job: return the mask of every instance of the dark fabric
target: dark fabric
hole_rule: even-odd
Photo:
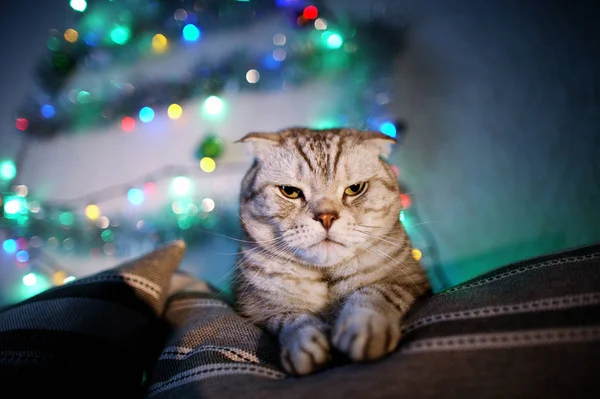
[[[397,351],[385,359],[369,364],[338,364],[317,374],[305,377],[288,377],[279,370],[276,341],[238,315],[226,304],[203,293],[171,298],[165,315],[177,332],[171,336],[147,382],[146,396],[155,399],[240,398],[419,398],[577,398],[598,397],[600,386],[600,244],[514,264],[433,296],[420,299],[403,322],[404,337]]]
[[[0,312],[0,397],[13,398],[48,397],[52,396],[85,398],[96,397],[138,397],[144,371],[152,367],[167,332],[162,316],[172,275],[179,265],[185,250],[183,242],[174,242],[144,256],[103,272],[49,290]]]

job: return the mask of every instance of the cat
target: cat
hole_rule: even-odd
[[[240,196],[240,215],[243,233],[235,294],[239,313],[278,337],[281,348],[281,364],[286,372],[296,375],[310,374],[328,366],[334,348],[356,362],[374,361],[396,349],[401,336],[401,319],[415,299],[431,289],[424,270],[411,254],[411,242],[398,218],[401,208],[400,193],[395,173],[385,159],[390,153],[396,140],[381,133],[341,128],[322,130],[290,128],[272,133],[250,133],[235,142],[252,143],[254,161],[242,180]]]

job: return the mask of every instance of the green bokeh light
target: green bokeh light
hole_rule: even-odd
[[[114,234],[111,230],[107,229],[108,230],[104,230],[101,234],[101,237],[103,241],[108,243],[112,242],[114,238]]]
[[[28,213],[27,202],[25,198],[20,196],[9,196],[5,197],[3,206],[6,219],[18,219],[22,216],[27,216]]]
[[[122,45],[126,44],[130,39],[131,35],[131,33],[130,29],[126,27],[121,25],[117,25],[110,33],[110,37],[113,42],[117,44]]]
[[[80,91],[77,96],[77,99],[79,103],[84,104],[89,103],[91,99],[91,96],[89,92],[85,91]]]
[[[343,39],[339,34],[326,31],[321,34],[321,41],[330,49],[337,49],[343,46]]]
[[[7,160],[0,163],[0,179],[8,181],[13,179],[16,175],[17,174],[17,170],[16,166],[13,161]]]
[[[50,37],[47,42],[47,46],[50,50],[55,51],[57,51],[60,47],[60,40],[56,37]]]
[[[62,225],[66,226],[70,226],[74,223],[75,219],[73,213],[69,212],[64,212],[59,215],[59,220]]]

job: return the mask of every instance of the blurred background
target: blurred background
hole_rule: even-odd
[[[250,131],[271,131],[297,125],[319,128],[342,126],[376,130],[397,138],[399,143],[389,161],[396,167],[405,209],[399,216],[414,241],[413,255],[423,262],[437,292],[512,262],[600,241],[599,79],[598,56],[600,50],[597,6],[590,1],[553,1],[381,0],[377,1],[229,0],[33,0],[6,4],[0,17],[1,90],[0,96],[0,305],[14,303],[49,288],[109,268],[175,238],[185,238],[189,248],[181,267],[227,292],[239,239],[238,197],[240,180],[253,159],[247,148],[233,142]]]

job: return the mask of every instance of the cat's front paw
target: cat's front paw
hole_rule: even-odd
[[[280,339],[281,345],[281,360],[283,368],[287,373],[297,375],[304,375],[312,373],[321,369],[330,362],[330,347],[325,326],[320,325],[304,324],[297,327],[282,332]]]
[[[370,309],[359,308],[344,312],[340,316],[336,322],[333,331],[332,343],[338,350],[346,354],[355,362],[360,362],[376,360],[393,351],[396,347],[400,339],[401,332],[400,327],[400,320],[397,315],[391,314],[383,314],[374,310]]]

